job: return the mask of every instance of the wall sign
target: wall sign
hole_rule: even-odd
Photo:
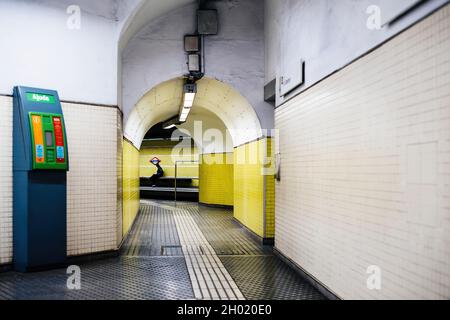
[[[28,101],[42,103],[54,104],[55,102],[55,98],[53,95],[43,94],[42,94],[27,92],[26,95]]]
[[[161,161],[159,158],[155,157],[151,160],[150,161],[151,163],[155,165],[159,164]]]

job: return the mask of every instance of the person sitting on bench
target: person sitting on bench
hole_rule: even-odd
[[[160,178],[164,176],[164,171],[160,165],[159,163],[155,163],[151,162],[157,167],[157,172],[150,177],[150,181],[152,184],[155,184]],[[152,185],[154,186],[156,185]]]

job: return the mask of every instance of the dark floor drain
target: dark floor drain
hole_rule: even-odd
[[[161,247],[166,246],[181,246],[172,211],[156,206],[142,205],[135,224],[137,226],[131,230],[129,235],[123,246],[122,251],[124,256],[135,257],[164,256],[179,257],[183,255],[181,248],[169,248],[165,250]]]
[[[161,246],[161,256],[171,256],[175,254],[173,253],[177,253],[181,252],[182,246],[180,245],[165,245]]]

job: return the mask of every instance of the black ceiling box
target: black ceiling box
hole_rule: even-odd
[[[197,14],[198,22],[198,33],[201,35],[217,35],[218,31],[218,15],[217,10],[211,10],[207,9],[209,10],[198,10]]]
[[[198,35],[186,35],[184,39],[184,48],[186,52],[199,52],[200,50],[200,40]]]
[[[275,102],[276,90],[276,79],[274,79],[268,83],[264,88],[264,100],[267,102]]]

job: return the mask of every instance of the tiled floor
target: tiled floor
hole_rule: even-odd
[[[0,300],[22,299],[33,300],[144,300],[162,300],[193,299],[194,297],[184,257],[147,258],[143,257],[119,257],[81,265],[81,290],[69,290],[66,285],[68,278],[65,269],[55,270],[30,274],[8,273],[0,274]]]
[[[183,203],[143,201],[141,205],[141,212],[135,225],[122,249],[120,257],[97,261],[81,265],[81,290],[69,290],[66,285],[68,277],[65,269],[37,273],[23,274],[12,272],[0,273],[0,299],[188,299],[230,299],[234,300],[247,299],[286,299],[290,300],[311,299],[323,299],[322,295],[274,255],[270,247],[263,247],[256,242],[234,221],[231,210],[202,207],[194,203]]]

